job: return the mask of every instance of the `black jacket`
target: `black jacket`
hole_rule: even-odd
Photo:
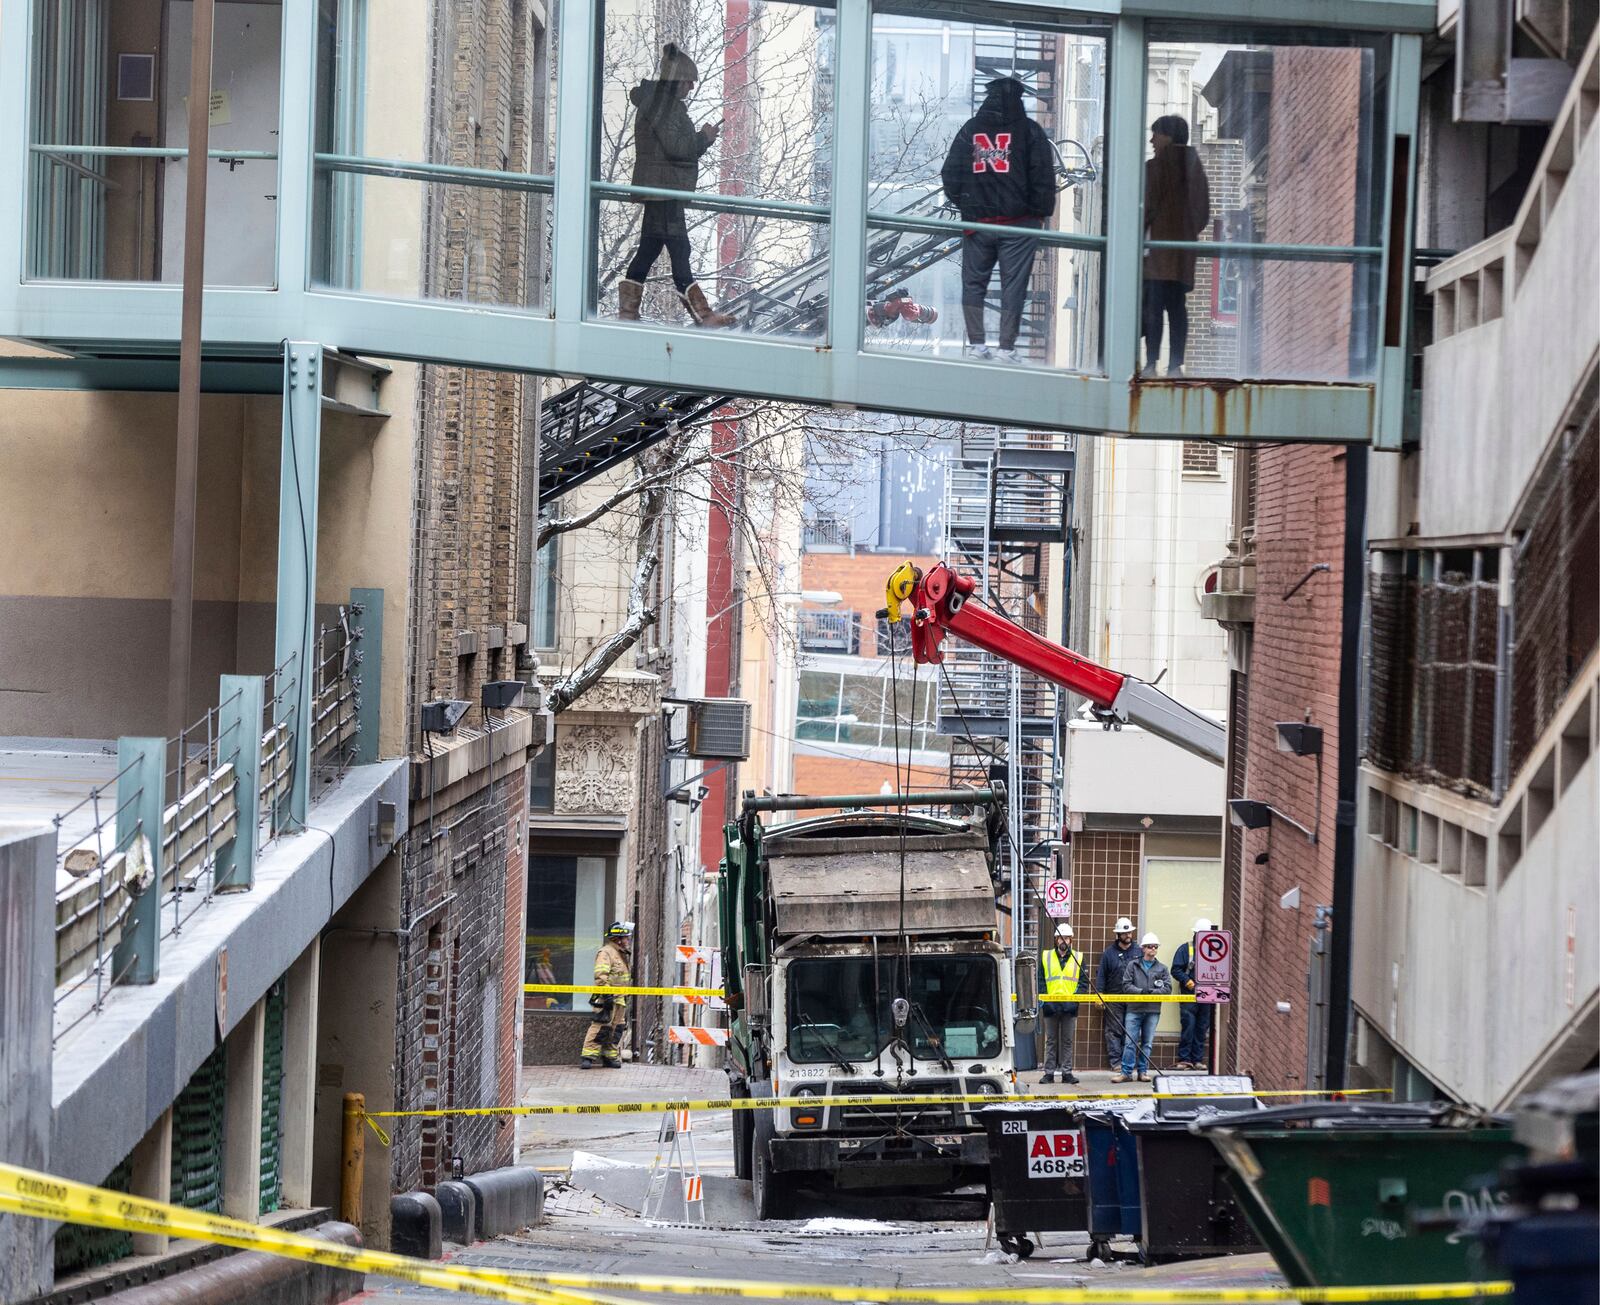
[[[1104,994],[1116,994],[1123,991],[1122,978],[1122,971],[1130,959],[1136,960],[1140,959],[1140,949],[1136,944],[1122,951],[1114,940],[1103,952],[1098,968],[1097,983],[1097,991]]]
[[[1156,995],[1168,995],[1172,993],[1171,978],[1167,967],[1157,959],[1148,970],[1144,966],[1142,956],[1136,956],[1123,970],[1123,991],[1128,994],[1145,993]],[[1123,1004],[1123,1011],[1127,1014],[1160,1015],[1161,1003],[1130,1003]]]
[[[646,79],[629,93],[637,112],[635,131],[636,152],[632,176],[632,185],[691,191],[697,188],[698,161],[712,143],[692,122],[685,103],[676,93],[677,83]]]
[[[965,124],[954,139],[942,169],[942,182],[946,195],[965,220],[1007,222],[1049,219],[1054,211],[1056,199],[1055,155],[1045,131],[1023,109],[1023,84],[1012,78],[1000,78],[988,83],[988,93],[978,113]]]
[[[1170,974],[1178,992],[1188,991],[1186,986],[1193,978],[1192,944],[1186,941],[1177,948],[1170,967]]]

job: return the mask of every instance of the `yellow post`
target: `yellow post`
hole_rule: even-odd
[[[343,1109],[342,1158],[340,1197],[340,1219],[359,1228],[362,1224],[362,1195],[364,1171],[364,1137],[365,1119],[364,1096],[359,1093],[345,1093]]]

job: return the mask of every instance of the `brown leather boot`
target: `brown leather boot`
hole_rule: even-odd
[[[734,325],[736,319],[731,315],[717,311],[711,307],[703,291],[698,284],[694,282],[680,295],[697,326],[709,328],[722,328]]]
[[[644,288],[642,283],[624,279],[618,283],[618,320],[635,321],[640,320],[640,307]]]

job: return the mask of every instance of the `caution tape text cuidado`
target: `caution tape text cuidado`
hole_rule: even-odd
[[[374,1120],[382,1118],[513,1115],[535,1116],[627,1114],[646,1115],[676,1111],[751,1110],[774,1108],[819,1108],[839,1106],[889,1107],[960,1104],[994,1105],[1033,1102],[1064,1103],[1129,1099],[1130,1093],[1094,1092],[1086,1093],[940,1094],[870,1094],[693,1099],[605,1103],[467,1107],[362,1112],[384,1146],[390,1144],[390,1137]],[[1139,1099],[1205,1100],[1209,1098],[1236,1099],[1247,1096],[1265,1098],[1284,1097],[1385,1095],[1393,1091],[1387,1087],[1332,1092],[1319,1090],[1264,1090],[1247,1092],[1181,1093],[1139,1093]]]
[[[887,1305],[1015,1302],[1019,1305],[1254,1305],[1295,1302],[1317,1305],[1459,1300],[1510,1296],[1510,1282],[1284,1288],[1116,1288],[1044,1286],[971,1287],[893,1287],[649,1276],[620,1276],[508,1270],[461,1264],[439,1264],[384,1252],[367,1250],[106,1190],[7,1164],[0,1164],[0,1212],[124,1231],[181,1237],[508,1302],[577,1303],[608,1299],[596,1293],[625,1292],[738,1299],[883,1303]]]
[[[523,985],[523,992],[534,994],[586,994],[624,996],[664,996],[679,995],[723,998],[727,994],[720,988],[679,986],[597,985],[531,983]],[[1079,993],[1075,994],[1039,994],[1037,1000],[1043,1003],[1058,1003],[1069,1002],[1091,1004],[1109,1003],[1128,1004],[1169,1003],[1193,1003],[1198,1000],[1191,994],[1116,994]]]

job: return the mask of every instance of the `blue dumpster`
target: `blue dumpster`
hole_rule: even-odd
[[[1139,1229],[1138,1171],[1131,1137],[1122,1126],[1118,1112],[1096,1109],[1080,1114],[1087,1150],[1088,1229],[1090,1236],[1089,1259],[1110,1260],[1109,1241],[1115,1237],[1137,1237]]]

